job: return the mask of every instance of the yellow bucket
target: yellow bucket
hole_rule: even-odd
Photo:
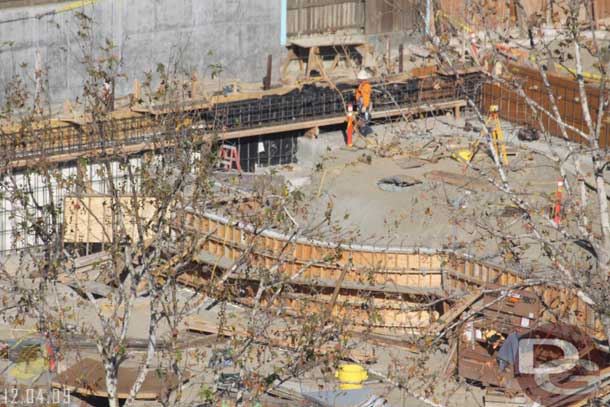
[[[472,150],[465,149],[461,149],[454,152],[451,156],[451,158],[457,161],[465,162],[469,162],[471,161],[474,154]]]
[[[338,378],[340,382],[339,389],[344,390],[360,389],[363,387],[361,383],[368,379],[368,374],[366,370],[361,366],[356,364],[346,364],[339,367],[335,374],[336,378]]]

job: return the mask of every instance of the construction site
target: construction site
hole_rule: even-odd
[[[610,1],[600,0],[191,0],[82,0],[0,0],[0,406],[270,406],[402,407],[610,406],[610,154],[608,69],[610,61]]]

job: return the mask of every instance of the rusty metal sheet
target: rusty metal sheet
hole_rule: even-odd
[[[502,376],[500,373],[499,367],[495,359],[479,342],[469,343],[461,341],[458,350],[458,374],[462,377],[480,382],[486,385],[500,386]]]
[[[561,136],[561,132],[557,123],[549,116],[535,112],[531,108],[523,98],[517,94],[515,88],[486,82],[483,87],[481,102],[481,107],[484,111],[492,104],[498,105],[501,118],[517,124],[530,126],[546,131],[555,136]],[[570,77],[557,74],[547,73],[552,92],[557,102],[557,107],[563,120],[569,125],[588,133],[588,129],[584,119],[577,82]],[[552,111],[548,94],[538,70],[522,65],[510,63],[506,65],[505,76],[521,84],[526,95],[548,111]],[[592,85],[586,85],[586,91],[593,122],[597,120],[596,114],[599,101],[599,88]],[[607,117],[602,123],[599,142],[602,148],[610,147],[610,128]],[[583,142],[582,138],[573,131],[568,130],[568,135],[571,140],[578,142]]]
[[[487,309],[499,313],[514,315],[520,317],[524,317],[533,320],[539,316],[542,308],[540,301],[535,293],[522,290],[507,290],[498,288],[498,291],[488,292],[483,297],[483,304],[490,304]]]

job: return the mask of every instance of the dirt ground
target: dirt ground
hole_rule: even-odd
[[[479,137],[479,132],[464,128],[465,120],[454,120],[450,115],[416,120],[409,124],[394,124],[375,126],[375,134],[365,139],[359,138],[352,149],[346,148],[342,132],[321,133],[317,140],[302,139],[299,144],[298,163],[278,172],[306,195],[310,212],[298,221],[307,224],[321,218],[331,207],[333,223],[341,226],[340,234],[330,226],[315,237],[376,246],[448,248],[490,259],[501,259],[503,255],[497,239],[491,239],[484,227],[501,226],[506,230],[517,231],[523,226],[506,195],[492,183],[499,183],[488,149],[482,144],[471,163],[472,168],[452,157],[456,150],[469,149]],[[558,168],[554,162],[524,146],[517,146],[507,143],[509,164],[507,174],[512,185],[531,201],[536,203],[538,211],[550,211],[557,188]],[[378,184],[380,180],[398,176],[417,183],[395,191],[384,190]],[[429,176],[436,171],[453,174],[455,179],[464,181],[459,185],[449,184]],[[522,253],[531,259],[538,257],[538,252]]]

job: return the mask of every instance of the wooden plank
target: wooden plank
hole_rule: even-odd
[[[484,398],[484,407],[525,407],[531,405],[531,401],[524,396],[509,395],[505,393],[498,389],[487,389]]]
[[[429,335],[433,335],[435,336],[439,334],[458,318],[461,314],[473,304],[481,298],[482,294],[480,291],[478,291],[464,298],[464,299],[452,307],[449,311],[444,314],[436,321],[431,325],[427,332]]]
[[[307,49],[315,47],[325,47],[346,46],[361,45],[367,43],[366,37],[362,35],[356,35],[340,36],[330,35],[328,36],[317,36],[302,38],[297,38],[290,41],[291,44],[299,47]]]
[[[424,177],[433,181],[437,181],[469,190],[474,191],[481,191],[492,192],[497,190],[492,185],[482,179],[444,171],[435,170],[424,174]]]
[[[427,103],[417,106],[406,108],[402,108],[386,110],[374,111],[370,114],[372,118],[379,118],[392,117],[411,114],[430,112],[453,109],[457,107],[465,107],[467,103],[465,100],[454,100],[452,101],[433,103]]]
[[[50,4],[61,3],[65,0],[0,0],[0,9],[6,8],[29,7],[41,5],[46,5]]]

